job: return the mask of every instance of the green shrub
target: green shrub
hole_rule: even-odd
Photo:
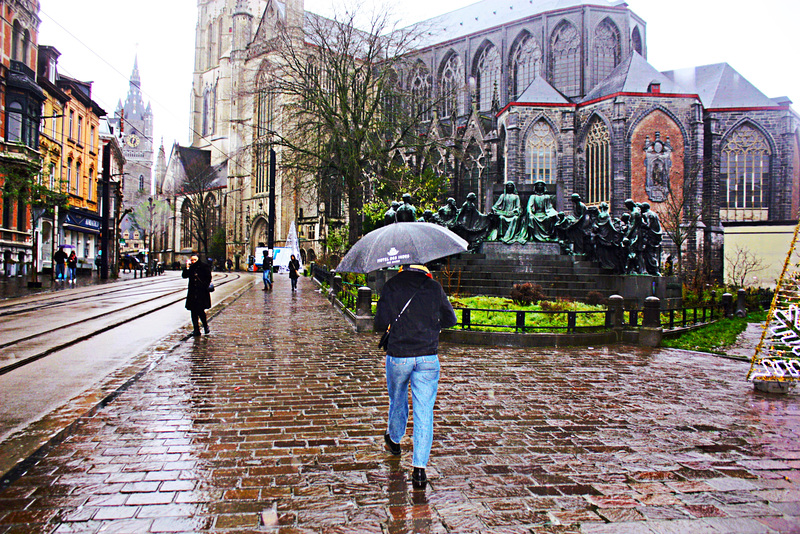
[[[513,302],[519,305],[526,305],[535,304],[543,300],[545,296],[543,292],[542,287],[538,284],[525,283],[521,284],[514,284],[510,296]]]

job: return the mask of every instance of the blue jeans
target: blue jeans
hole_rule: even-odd
[[[65,267],[64,264],[61,264],[57,263],[55,267],[56,267],[56,280],[60,280],[65,278],[64,271]]]
[[[388,420],[388,430],[390,438],[394,443],[399,443],[405,433],[409,415],[408,396],[408,388],[410,382],[412,395],[414,421],[413,426],[413,467],[425,468],[428,462],[433,439],[433,410],[436,398],[440,373],[440,366],[438,355],[433,355],[405,358],[398,358],[386,355],[386,371],[387,385],[390,401]]]

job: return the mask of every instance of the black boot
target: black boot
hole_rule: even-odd
[[[427,482],[427,478],[426,473],[424,468],[414,467],[412,475],[412,485],[416,488],[425,488]]]
[[[392,455],[396,456],[400,456],[402,451],[401,450],[400,444],[393,442],[390,437],[388,432],[384,433],[385,442],[390,451]]]

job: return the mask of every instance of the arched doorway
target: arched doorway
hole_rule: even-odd
[[[268,225],[267,220],[263,217],[257,217],[253,223],[250,236],[250,249],[249,254],[254,256],[256,247],[262,247],[267,246],[268,236]]]

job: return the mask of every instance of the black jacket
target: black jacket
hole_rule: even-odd
[[[387,282],[382,289],[374,321],[375,331],[383,332],[391,322],[391,327],[387,350],[387,354],[396,357],[411,357],[438,354],[439,333],[441,329],[454,326],[457,322],[455,314],[441,285],[424,273],[417,271],[402,271]],[[413,294],[413,298],[401,317],[395,322],[398,315]]]
[[[190,265],[188,269],[184,267],[181,277],[189,279],[185,308],[188,310],[201,311],[211,307],[211,299],[208,289],[212,279],[212,273],[209,265],[201,261],[198,261]]]

